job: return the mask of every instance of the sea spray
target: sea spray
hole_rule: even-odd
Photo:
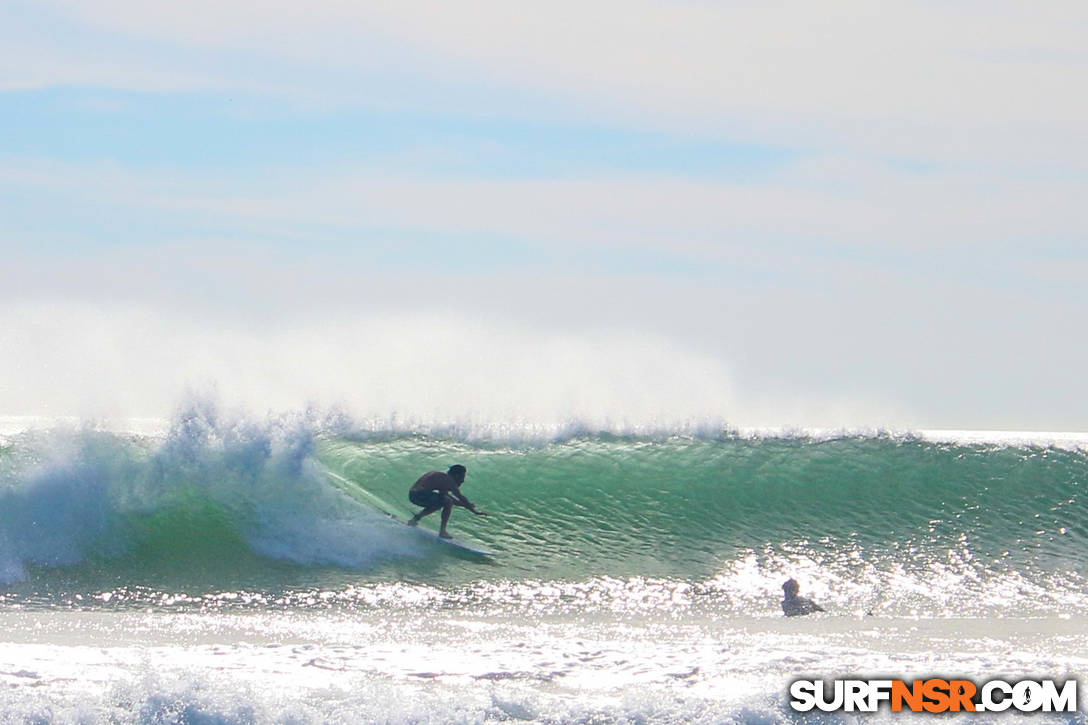
[[[132,568],[145,574],[150,566],[188,577],[194,562],[206,558],[220,574],[233,566],[241,571],[263,559],[303,565],[363,568],[386,555],[412,556],[418,545],[381,534],[390,522],[327,485],[322,466],[312,457],[313,430],[289,418],[257,423],[220,417],[214,405],[199,401],[181,412],[163,439],[113,434],[92,427],[60,428],[11,435],[0,456],[3,461],[0,524],[0,573],[8,583],[27,579],[28,566],[39,570]]]

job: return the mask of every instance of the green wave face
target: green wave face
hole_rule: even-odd
[[[814,441],[802,439],[632,440],[593,436],[545,446],[491,448],[417,438],[377,442],[325,441],[318,450],[321,460],[368,491],[400,507],[405,516],[415,509],[406,500],[407,487],[423,472],[462,462],[470,471],[463,491],[493,516],[483,519],[456,508],[450,531],[462,532],[501,552],[501,573],[510,576],[581,578],[598,575],[697,578],[713,575],[729,560],[748,552],[805,556],[822,565],[849,569],[859,562],[915,569],[953,560],[1004,570],[1052,572],[1084,570],[1088,524],[1083,498],[1088,463],[1083,453],[1051,449],[951,445],[877,437]]]

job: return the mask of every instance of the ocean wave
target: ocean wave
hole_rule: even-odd
[[[577,431],[549,440],[482,439],[457,428],[429,432],[365,425],[334,415],[310,413],[255,422],[224,415],[209,401],[193,401],[161,435],[122,434],[95,427],[62,427],[8,434],[0,452],[0,578],[13,590],[20,582],[93,592],[137,588],[212,592],[251,587],[265,592],[410,580],[457,587],[483,582],[665,581],[712,590],[719,601],[766,602],[785,576],[802,575],[809,591],[850,611],[918,612],[1027,611],[1061,612],[1088,589],[1088,519],[1082,503],[1088,479],[1088,456],[1081,448],[1022,440],[943,440],[929,434],[795,432],[779,435],[700,431],[625,434]],[[456,511],[450,529],[498,553],[488,562],[462,562],[392,521],[382,510],[406,517],[416,510],[406,501],[406,489],[421,473],[456,463],[469,466],[466,494],[493,516],[478,519]]]

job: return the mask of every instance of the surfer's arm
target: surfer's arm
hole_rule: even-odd
[[[454,498],[456,504],[465,508],[478,515],[482,515],[482,512],[478,511],[475,505],[458,489],[457,489],[450,492],[451,497]]]

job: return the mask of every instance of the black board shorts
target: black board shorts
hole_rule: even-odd
[[[437,491],[432,490],[430,491],[409,491],[409,499],[411,503],[424,508],[441,507],[445,505],[445,495]]]

